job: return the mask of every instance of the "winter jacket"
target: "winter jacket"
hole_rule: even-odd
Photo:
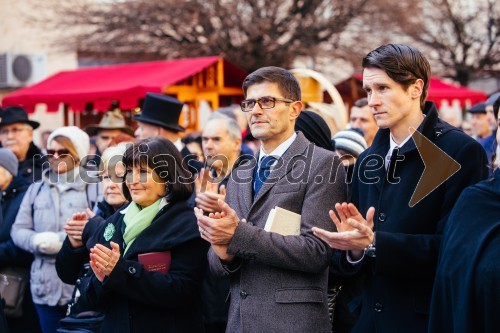
[[[0,217],[3,221],[0,225],[0,268],[9,267],[22,267],[29,269],[33,260],[33,255],[17,247],[12,240],[10,234],[12,226],[15,220],[24,196],[30,184],[20,174],[12,180],[12,181],[5,191],[0,194],[1,200]],[[25,332],[36,333],[41,332],[38,317],[32,299],[30,289],[26,288],[23,304],[23,316],[19,318],[10,317],[5,319],[8,325],[8,332],[15,333]]]
[[[184,202],[170,203],[161,209],[147,228],[140,233],[124,255],[123,246],[124,212],[117,212],[104,223],[88,221],[81,238],[88,249],[99,243],[110,248],[111,241],[120,245],[121,256],[110,275],[101,283],[91,272],[91,279],[83,286],[82,299],[95,308],[105,312],[105,319],[101,330],[108,333],[149,332],[184,332],[203,333],[200,292],[203,275],[207,266],[207,252],[209,244],[200,238],[195,216],[192,209]],[[138,254],[166,251],[171,251],[171,262],[168,274],[146,270],[138,261]],[[107,232],[110,228],[115,230],[111,235]]]
[[[434,285],[429,323],[429,332],[435,333],[450,332],[458,333],[479,332],[500,332],[500,318],[498,310],[500,306],[500,267],[499,263],[500,243],[500,169],[496,169],[492,177],[466,189],[462,194],[451,212],[448,225],[444,232],[440,251],[439,262]]]
[[[13,179],[13,180],[6,190],[1,193],[1,214],[3,218],[3,223],[0,224],[0,268],[11,266],[19,266],[29,268],[33,259],[33,255],[21,249],[14,244],[10,235],[12,226],[15,220],[25,194],[30,184],[20,175]]]
[[[15,244],[21,248],[33,254],[35,258],[31,266],[31,289],[34,303],[53,306],[67,304],[71,296],[73,286],[64,283],[58,278],[55,268],[56,254],[50,255],[42,253],[36,248],[33,242],[35,234],[48,231],[57,233],[61,242],[65,239],[66,234],[63,229],[67,220],[76,212],[85,211],[86,208],[92,208],[92,202],[88,201],[90,187],[99,190],[97,184],[85,184],[80,177],[71,177],[75,180],[69,181],[65,180],[72,172],[76,174],[76,170],[63,174],[58,175],[47,170],[41,183],[35,183],[30,186],[23,200],[15,222],[12,228],[11,235]],[[54,179],[59,176],[57,181]]]
[[[390,147],[389,129],[379,129],[371,147],[360,155],[356,163],[352,187],[352,201],[364,217],[371,206],[375,207],[374,230],[376,234],[376,257],[365,256],[360,265],[352,265],[347,262],[345,250],[340,259],[341,272],[352,275],[356,269],[366,274],[359,317],[352,332],[398,332],[415,333],[426,332],[427,328],[431,294],[437,263],[442,233],[447,223],[453,223],[448,217],[458,197],[465,188],[487,177],[487,161],[485,152],[478,142],[468,136],[458,129],[439,119],[437,110],[433,102],[427,102],[424,110],[425,118],[417,130],[431,142],[460,164],[460,169],[426,196],[414,205],[410,205],[410,201],[423,173],[425,166],[414,139],[411,139],[400,148],[398,155],[402,156],[393,167],[385,168],[382,162]],[[439,175],[447,165],[442,166],[431,171]]]

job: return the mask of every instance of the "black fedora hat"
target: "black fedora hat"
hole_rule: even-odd
[[[147,93],[144,102],[141,114],[132,117],[138,121],[155,125],[176,132],[184,132],[186,129],[178,124],[180,115],[184,104],[178,100],[172,97],[166,95],[154,93]]]
[[[34,129],[38,128],[41,124],[35,121],[29,120],[26,110],[20,106],[11,106],[4,109],[0,109],[0,127],[16,123],[25,123],[29,125]]]

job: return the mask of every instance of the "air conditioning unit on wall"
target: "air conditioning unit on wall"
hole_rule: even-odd
[[[17,88],[33,84],[45,78],[46,74],[46,56],[41,53],[24,54],[14,53],[0,53],[0,88]]]

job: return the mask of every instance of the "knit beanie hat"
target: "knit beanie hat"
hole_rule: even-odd
[[[299,116],[296,120],[295,126],[295,130],[301,131],[308,140],[312,142],[317,146],[331,151],[335,150],[331,140],[331,132],[325,120],[318,114],[312,111],[304,110],[299,115]]]
[[[367,150],[367,145],[366,141],[363,136],[358,130],[354,129],[348,129],[346,130],[340,131],[334,135],[333,140],[334,138],[336,149],[340,149],[352,155],[353,156],[358,157],[366,148]]]
[[[0,148],[0,166],[1,166],[6,169],[9,173],[13,175],[14,177],[17,176],[18,170],[18,165],[19,163],[17,158],[14,153],[9,150],[5,148]]]
[[[54,138],[58,136],[62,136],[70,139],[76,150],[78,154],[80,160],[88,155],[89,149],[90,147],[88,134],[79,128],[75,126],[67,126],[65,127],[61,127],[53,131],[49,137],[47,141],[47,146],[50,146],[51,142]]]

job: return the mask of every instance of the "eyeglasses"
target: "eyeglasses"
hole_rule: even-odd
[[[61,157],[64,156],[69,155],[70,153],[68,149],[58,149],[60,150],[47,149],[47,154],[51,156],[49,157],[55,157],[56,154]]]
[[[9,133],[16,135],[20,133],[25,130],[30,130],[31,128],[26,127],[18,128],[14,127],[16,128],[6,129],[8,128],[2,129],[0,131],[0,135],[3,136],[8,136]]]
[[[255,106],[256,103],[258,103],[261,109],[271,109],[275,107],[276,100],[277,101],[279,101],[287,103],[293,103],[294,101],[290,99],[282,98],[278,98],[267,96],[266,96],[256,99],[250,99],[244,100],[240,103],[241,109],[244,112],[248,112],[253,110]]]

